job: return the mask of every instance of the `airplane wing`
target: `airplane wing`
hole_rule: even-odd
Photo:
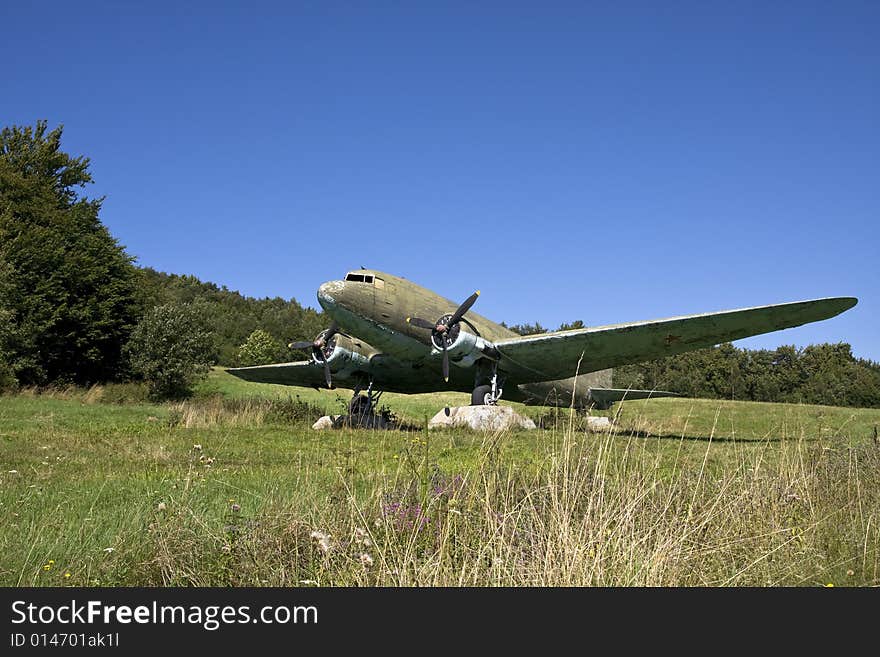
[[[262,383],[269,383],[307,387],[326,387],[323,366],[311,360],[226,369],[230,374],[247,381]]]
[[[454,368],[449,383],[445,383],[439,372],[439,362],[427,367],[414,368],[411,363],[403,363],[384,354],[376,354],[370,357],[367,364],[350,365],[341,370],[333,370],[332,379],[334,387],[352,389],[357,386],[364,388],[371,378],[378,389],[390,392],[412,393],[435,392],[453,390],[470,392],[473,387],[473,373],[466,369]],[[311,360],[225,369],[228,373],[247,381],[316,388],[326,388],[323,366]]]
[[[846,297],[813,300],[645,321],[519,337],[496,342],[495,346],[501,355],[500,366],[516,379],[517,383],[560,379],[574,375],[576,371],[583,373],[654,359],[830,318],[856,305],[858,299]]]

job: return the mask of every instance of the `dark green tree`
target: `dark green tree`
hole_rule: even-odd
[[[134,372],[142,377],[149,383],[151,396],[155,399],[176,399],[191,395],[193,385],[207,375],[215,352],[213,340],[196,305],[192,304],[167,304],[151,309],[136,326],[125,349]]]
[[[12,390],[17,386],[17,381],[12,368],[10,350],[12,346],[12,338],[14,333],[12,312],[9,308],[9,296],[12,291],[10,274],[11,269],[0,255],[0,392]]]
[[[55,381],[92,382],[117,377],[121,369],[121,349],[138,315],[135,272],[131,259],[98,218],[103,199],[87,199],[79,191],[92,181],[87,157],[72,157],[61,150],[62,126],[48,132],[46,121],[38,121],[35,127],[8,127],[0,131],[0,259],[4,264],[5,292],[0,302],[13,327],[3,339],[8,364],[21,383],[40,385]]]

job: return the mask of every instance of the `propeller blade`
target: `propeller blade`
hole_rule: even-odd
[[[291,349],[304,350],[313,348],[314,344],[312,341],[300,341],[296,342],[292,342],[287,346]]]
[[[473,306],[480,294],[480,290],[478,290],[462,303],[449,320],[448,325],[452,326],[460,321],[463,315]]]
[[[475,335],[480,336],[479,332],[473,324],[466,319],[467,318],[462,317],[461,320],[464,323],[473,331]]]
[[[416,327],[429,330],[434,330],[435,326],[435,323],[427,321],[423,319],[415,317],[408,317],[406,320],[408,323]]]
[[[323,365],[325,377],[328,389],[332,389],[332,382],[331,371],[326,357],[323,361]]]
[[[334,319],[324,335],[322,339],[325,346],[330,340],[339,330],[338,322]]]
[[[448,352],[446,346],[445,337],[444,342],[442,365],[442,370],[445,383],[449,381],[449,363]]]

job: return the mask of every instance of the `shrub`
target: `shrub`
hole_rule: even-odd
[[[250,366],[267,364],[279,361],[283,350],[279,342],[272,337],[268,332],[261,329],[256,329],[250,334],[245,343],[239,347],[238,360],[242,366]]]
[[[193,385],[199,380],[205,378],[210,368],[213,352],[212,338],[194,307],[188,304],[168,304],[154,308],[148,312],[134,330],[126,348],[133,371],[143,377],[149,384],[151,398],[156,399],[179,399],[191,395]]]

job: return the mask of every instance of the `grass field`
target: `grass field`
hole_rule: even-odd
[[[413,430],[380,432],[360,430],[314,432],[309,427],[319,412],[340,412],[348,394],[244,383],[216,369],[191,401],[180,404],[109,403],[118,392],[110,388],[0,397],[0,585],[319,585],[880,585],[880,410],[682,399],[624,403],[609,413],[618,418],[616,433],[589,433],[570,411],[513,406],[541,422],[542,430],[483,435],[464,431],[424,431],[425,420],[445,405],[467,404],[466,395],[384,396],[381,401]]]

